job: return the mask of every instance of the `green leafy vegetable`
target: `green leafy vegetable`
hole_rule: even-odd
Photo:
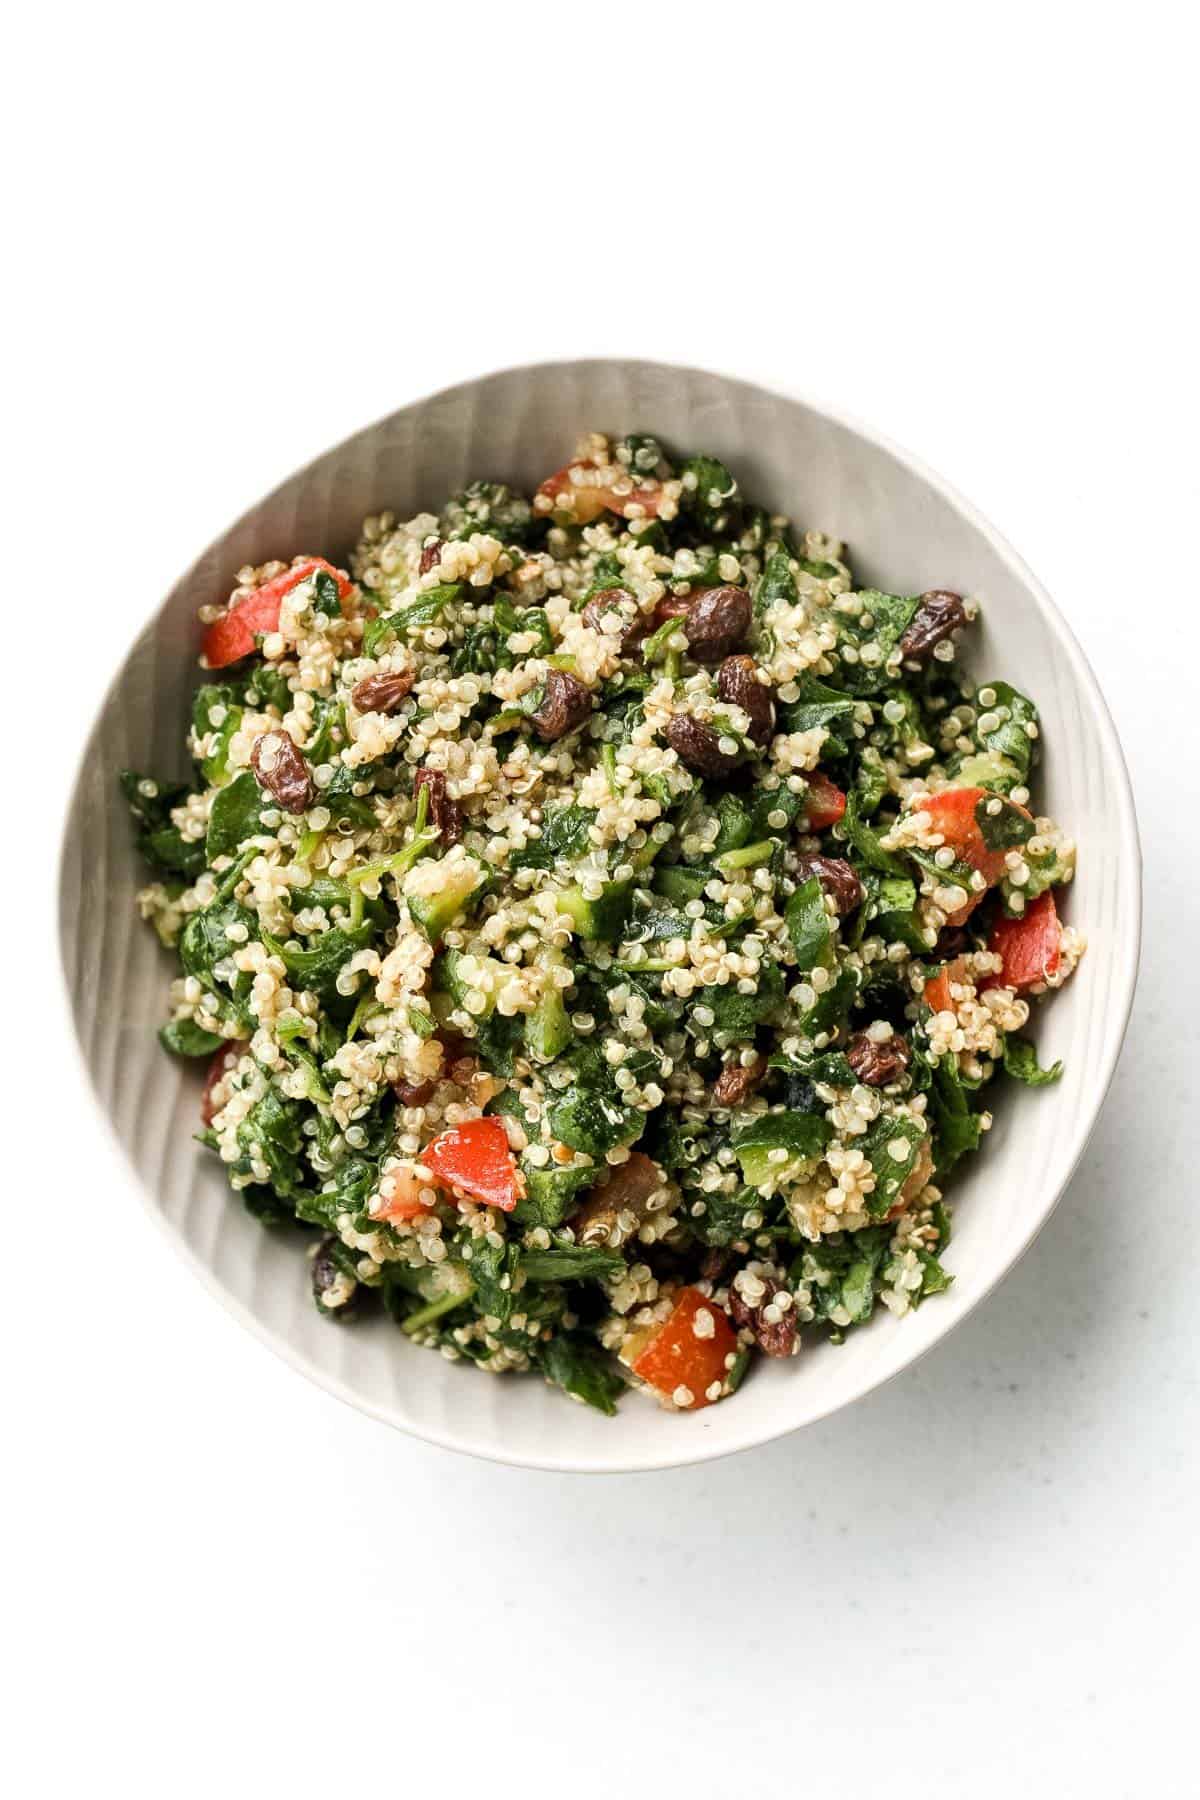
[[[466,539],[475,534],[485,533],[507,544],[528,544],[537,536],[538,526],[528,500],[505,484],[478,480],[449,500],[441,513],[440,528],[442,537],[450,541]]]
[[[814,875],[802,883],[788,902],[785,916],[789,934],[796,954],[797,965],[803,971],[810,971],[818,967],[831,968],[835,960],[829,917],[825,909],[823,888]]]
[[[226,1040],[216,1034],[201,1028],[190,1018],[180,1018],[172,1021],[160,1030],[159,1039],[165,1048],[176,1055],[187,1058],[211,1057]]]
[[[237,689],[230,684],[209,684],[198,689],[193,705],[193,731],[197,741],[210,740],[208,750],[200,759],[200,768],[206,783],[220,785],[228,776],[228,756],[231,739],[240,726],[244,710],[239,700]]]
[[[823,683],[812,675],[806,674],[795,684],[799,691],[797,699],[778,705],[778,729],[790,732],[800,732],[824,727],[828,734],[823,750],[825,756],[845,754],[851,740],[851,728],[858,702],[844,693]]]
[[[1035,829],[1034,822],[1027,813],[999,794],[978,800],[975,809],[975,818],[985,845],[990,850],[999,851],[1023,845],[1033,836]]]
[[[874,1309],[880,1274],[890,1247],[891,1228],[883,1226],[835,1235],[808,1246],[792,1267],[791,1280],[808,1284],[815,1318],[831,1323],[837,1332],[868,1322]]]
[[[888,665],[919,606],[919,598],[894,595],[867,588],[855,596],[862,606],[859,613],[836,612],[842,657],[838,668],[838,678],[849,692],[858,695],[874,694],[898,680],[898,671],[890,673]],[[863,651],[870,650],[871,660],[864,660]]]
[[[832,1129],[822,1114],[783,1111],[763,1113],[734,1134],[731,1144],[741,1166],[745,1182],[754,1187],[775,1187],[794,1182],[808,1173],[832,1137]]]
[[[778,550],[768,556],[753,595],[753,607],[755,616],[760,617],[772,606],[778,602],[794,606],[798,600],[798,592],[792,568],[792,558],[785,550]],[[800,727],[788,725],[788,729],[800,729]]]
[[[978,1116],[971,1108],[967,1090],[963,1084],[954,1055],[948,1053],[931,1064],[932,1080],[929,1092],[928,1113],[932,1124],[934,1163],[938,1176],[947,1174],[964,1155],[978,1147],[982,1130]]]
[[[121,789],[138,828],[137,847],[146,861],[159,868],[193,879],[204,871],[205,855],[203,842],[186,839],[171,821],[170,813],[188,799],[190,790],[183,784],[164,784],[151,777],[127,770],[120,775]]]
[[[587,852],[590,841],[589,833],[596,820],[595,810],[572,804],[546,808],[539,835],[511,854],[510,863],[511,868],[550,868],[560,861],[571,861]]]
[[[609,1360],[593,1341],[581,1334],[559,1332],[538,1350],[538,1360],[547,1378],[570,1395],[609,1416],[615,1415],[617,1398],[625,1391],[625,1383],[614,1371]]]
[[[679,471],[683,486],[680,511],[703,533],[711,539],[729,538],[736,530],[739,513],[737,482],[725,464],[711,456],[701,454],[688,457]]]
[[[620,1252],[592,1246],[575,1244],[563,1237],[547,1250],[527,1250],[522,1254],[521,1267],[529,1281],[578,1281],[588,1279],[617,1279],[626,1265]]]
[[[597,1177],[596,1167],[590,1163],[538,1167],[522,1158],[522,1169],[526,1190],[525,1196],[519,1201],[513,1215],[514,1220],[521,1225],[540,1225],[552,1230],[562,1223],[578,1206],[580,1193],[594,1184]]]
[[[911,1117],[880,1114],[863,1137],[855,1142],[871,1165],[875,1186],[867,1201],[867,1210],[874,1217],[882,1217],[891,1209],[913,1169],[917,1166],[919,1150],[925,1136],[924,1127]]]
[[[236,854],[248,838],[260,830],[260,816],[263,805],[263,793],[253,773],[246,769],[215,795],[210,812],[205,850],[205,855],[210,865],[219,856]]]
[[[974,703],[977,709],[976,733],[981,749],[1004,758],[1016,768],[1022,783],[1027,783],[1033,761],[1038,721],[1038,711],[1029,699],[1005,681],[986,682],[975,696]],[[983,692],[993,696],[985,707],[981,698]],[[1033,727],[1033,737],[1027,727]],[[989,721],[995,722],[985,729]]]
[[[901,879],[908,878],[909,871],[902,857],[883,848],[879,834],[866,824],[861,815],[861,802],[857,793],[852,790],[847,796],[846,810],[836,829],[868,868]]]
[[[264,934],[264,940],[273,953],[281,957],[292,980],[299,987],[314,991],[328,1004],[337,1001],[336,978],[344,965],[355,952],[370,941],[375,929],[373,923],[368,922],[356,929],[333,928],[319,935],[309,948],[298,948],[289,943],[278,943]]]
[[[1051,1085],[1061,1077],[1063,1065],[1060,1059],[1044,1069],[1039,1065],[1035,1046],[1028,1040],[1010,1036],[1005,1039],[1003,1063],[1006,1072],[1012,1077],[1027,1086],[1036,1087]]]

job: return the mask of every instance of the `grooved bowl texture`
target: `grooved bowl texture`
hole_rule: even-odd
[[[963,501],[901,451],[811,405],[720,375],[637,361],[584,361],[503,371],[415,402],[355,436],[285,482],[209,547],[159,607],[121,665],[90,738],[70,807],[61,867],[60,924],[63,966],[86,1072],[155,1213],[209,1284],[264,1341],[323,1386],[381,1419],[444,1446],[523,1466],[592,1471],[646,1469],[703,1460],[772,1439],[841,1408],[898,1372],[948,1332],[1006,1273],[1049,1214],[1080,1156],[1116,1064],[1135,984],[1140,926],[1140,862],[1132,797],[1115,731],[1087,664],[1055,607],[1011,550]],[[611,1420],[571,1403],[535,1378],[492,1378],[412,1347],[386,1322],[340,1329],[316,1316],[297,1240],[265,1231],[243,1212],[214,1158],[193,1142],[201,1076],[160,1050],[154,1032],[164,1018],[171,961],[137,917],[133,895],[146,881],[115,780],[122,766],[183,771],[185,717],[197,679],[198,605],[227,594],[238,566],[310,550],[344,558],[367,511],[431,508],[475,476],[507,480],[528,490],[566,459],[583,429],[656,431],[670,444],[711,451],[728,462],[755,499],[847,541],[857,581],[909,593],[943,586],[978,596],[984,617],[968,652],[972,674],[1010,679],[1040,705],[1045,753],[1035,799],[1077,838],[1080,865],[1064,913],[1089,939],[1080,970],[1035,1019],[1042,1060],[1064,1059],[1063,1081],[1043,1092],[998,1085],[995,1128],[954,1188],[953,1288],[899,1323],[883,1315],[839,1347],[820,1346],[785,1364],[761,1364],[735,1399],[692,1415],[670,1415],[632,1393]]]

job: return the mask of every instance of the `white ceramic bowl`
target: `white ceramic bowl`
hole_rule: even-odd
[[[894,447],[812,405],[722,376],[652,363],[591,361],[507,370],[413,402],[289,478],[209,547],[158,608],[122,663],[89,741],[71,806],[61,872],[61,938],[65,975],[88,1076],[137,1174],[150,1207],[205,1281],[265,1342],[329,1391],[428,1441],[518,1465],[587,1471],[647,1469],[703,1460],[766,1441],[844,1407],[905,1367],[951,1330],[1011,1267],[1048,1216],[1081,1155],[1117,1061],[1135,983],[1140,927],[1140,858],[1131,792],[1115,730],[1087,663],[1052,602],[1004,541],[941,481]],[[955,1187],[954,1287],[900,1323],[885,1314],[840,1347],[817,1346],[784,1365],[760,1365],[733,1402],[674,1416],[631,1393],[613,1420],[572,1404],[536,1378],[489,1379],[412,1347],[386,1322],[339,1330],[316,1316],[296,1240],[262,1230],[230,1195],[217,1162],[193,1142],[200,1075],[161,1052],[154,1033],[163,1016],[171,962],[135,915],[134,892],[145,881],[115,781],[122,766],[182,771],[184,722],[197,675],[197,606],[227,593],[237,567],[304,550],[345,553],[364,513],[387,507],[407,517],[479,475],[510,481],[527,490],[564,460],[584,428],[656,431],[670,444],[711,451],[729,463],[752,496],[847,541],[857,579],[905,593],[945,587],[978,595],[984,608],[970,663],[978,676],[1000,675],[1033,695],[1041,709],[1046,752],[1037,799],[1077,837],[1080,868],[1066,907],[1090,946],[1078,973],[1045,1010],[1038,1027],[1042,1057],[1066,1062],[1062,1083],[1044,1092],[1001,1091],[986,1148]]]

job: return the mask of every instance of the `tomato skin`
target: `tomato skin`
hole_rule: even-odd
[[[490,1116],[475,1119],[450,1127],[428,1145],[421,1155],[420,1162],[428,1168],[439,1185],[457,1189],[483,1204],[508,1212],[513,1210],[524,1192],[524,1185],[501,1120]]]
[[[339,599],[344,601],[353,586],[348,578],[322,558],[314,557],[302,560],[249,594],[207,628],[202,647],[205,661],[211,669],[226,667],[254,651],[255,637],[265,635],[277,629],[282,601],[286,594],[315,572],[323,571],[333,576],[337,584]]]
[[[711,1404],[706,1391],[715,1382],[724,1382],[727,1373],[726,1358],[737,1350],[737,1337],[727,1316],[720,1306],[693,1286],[682,1289],[671,1314],[632,1363],[633,1373],[665,1395],[671,1396],[682,1385],[694,1396],[685,1410],[697,1410]],[[693,1328],[696,1315],[705,1308],[712,1317],[714,1328],[712,1337],[697,1337]]]
[[[1018,918],[1003,916],[996,921],[989,938],[988,950],[1002,957],[1003,967],[998,973],[989,975],[980,982],[980,990],[1000,986],[1009,987],[1018,992],[1029,990],[1057,972],[1061,958],[1061,927],[1052,890],[1047,890],[1028,904],[1024,913]]]
[[[809,830],[816,832],[824,830],[840,821],[846,811],[846,795],[826,776],[818,771],[806,776],[807,794],[805,803],[806,821]]]
[[[210,1126],[217,1110],[213,1100],[213,1090],[224,1077],[236,1064],[247,1047],[240,1041],[232,1041],[215,1051],[207,1067],[202,1093],[200,1112],[202,1122],[205,1127]]]
[[[591,524],[605,509],[624,517],[624,508],[632,502],[640,505],[646,518],[656,518],[661,497],[661,489],[634,488],[628,493],[618,494],[612,486],[576,486],[571,479],[571,470],[575,468],[590,468],[599,466],[585,461],[573,461],[557,471],[540,484],[535,499],[544,496],[550,505],[537,508],[541,513],[561,511],[577,524]],[[564,496],[569,496],[567,503],[559,507]]]

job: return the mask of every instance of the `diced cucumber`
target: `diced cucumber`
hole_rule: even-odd
[[[544,974],[542,990],[536,1007],[526,1020],[525,1041],[527,1050],[537,1061],[548,1062],[559,1056],[571,1041],[572,1031],[564,1000],[564,989],[554,981],[554,972],[566,967],[565,960],[557,951],[547,951],[539,958]]]
[[[677,905],[685,905],[688,901],[704,897],[705,886],[713,877],[712,869],[676,864],[656,868],[653,884],[654,891]]]
[[[1022,772],[1008,757],[998,752],[985,751],[965,756],[955,769],[955,780],[962,785],[986,788],[1001,793],[1007,793],[1022,782]]]
[[[435,891],[428,893],[418,891],[406,894],[411,915],[432,943],[436,943],[467,905],[471,897],[484,883],[485,874],[478,864],[468,859],[459,864],[448,866],[439,862],[422,866],[422,886],[429,879],[424,873],[424,867],[442,872],[443,878]]]
[[[770,862],[779,847],[774,840],[763,840],[757,843],[749,844],[728,851],[714,859],[714,867],[723,875],[730,875],[744,869]]]
[[[481,1019],[489,1017],[495,1008],[495,993],[479,981],[480,970],[494,972],[499,978],[508,973],[504,965],[494,958],[446,949],[436,960],[433,971],[435,983],[448,993],[455,1006],[473,1012],[467,1005],[468,997],[477,992],[483,991],[486,1003],[484,1009],[475,1016]]]
[[[586,898],[581,887],[573,886],[556,895],[557,909],[571,919],[578,934],[586,940],[611,940],[619,935],[627,918],[632,900],[633,884],[627,881],[606,883],[600,896],[595,899]]]
[[[748,1186],[760,1187],[798,1180],[810,1172],[832,1135],[831,1127],[821,1114],[781,1112],[763,1114],[734,1135],[732,1145]],[[787,1153],[782,1157],[772,1155],[781,1150]]]

